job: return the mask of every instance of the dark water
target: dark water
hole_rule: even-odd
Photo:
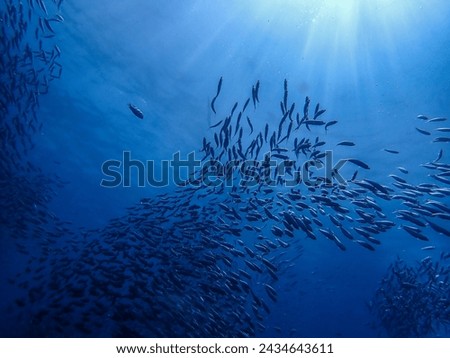
[[[450,43],[449,6],[446,1],[257,1],[235,2],[134,0],[121,3],[4,0],[0,5],[1,29],[1,187],[0,334],[5,337],[268,337],[447,337],[450,317],[449,261],[450,243],[450,165],[448,157],[450,97]],[[137,165],[132,168],[129,186],[105,187],[115,174],[125,175],[124,152],[143,163],[154,160],[155,178],[160,178],[163,165],[178,153],[184,161],[192,151],[203,165],[189,181],[187,169],[181,169],[182,185],[173,182],[173,171],[168,186],[139,185]],[[203,169],[210,160],[223,167],[235,160],[238,164],[225,185],[208,186]],[[336,173],[321,166],[351,158]],[[101,172],[103,164],[110,165],[110,173]],[[111,166],[110,160],[120,161],[120,167]],[[275,161],[268,171],[267,159]]]

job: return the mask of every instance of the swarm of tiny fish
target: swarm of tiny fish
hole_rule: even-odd
[[[371,308],[389,337],[406,338],[435,336],[449,328],[450,322],[450,253],[442,253],[438,261],[434,261],[428,256],[412,266],[408,265],[401,259],[397,259],[389,268],[379,287],[371,304]]]
[[[28,154],[34,147],[33,136],[42,131],[43,124],[38,117],[40,96],[48,93],[50,82],[61,77],[62,67],[59,61],[61,51],[54,41],[56,24],[65,21],[60,14],[61,0],[54,0],[51,7],[46,6],[44,0],[35,0],[21,1],[5,0],[0,7],[0,134],[1,141],[0,160],[0,222],[3,234],[16,239],[20,239],[29,236],[62,236],[66,229],[58,218],[47,209],[47,205],[54,195],[56,189],[64,184],[57,175],[51,177],[28,159]],[[56,227],[60,227],[60,233],[55,232]]]
[[[21,1],[5,0],[3,5],[0,9],[0,51],[1,55],[0,68],[0,112],[1,116],[0,127],[2,142],[2,170],[22,164],[21,158],[33,147],[32,134],[42,131],[42,126],[37,117],[37,111],[39,107],[39,96],[48,93],[50,81],[61,77],[62,67],[58,60],[61,54],[59,47],[52,41],[55,35],[54,24],[65,21],[60,14],[50,16],[43,0],[28,0],[28,4]],[[59,12],[62,0],[55,0],[55,11]]]
[[[416,240],[427,241],[450,235],[446,228],[450,215],[448,203],[450,166],[445,160],[443,148],[450,139],[443,134],[450,130],[441,126],[445,118],[419,115],[417,121],[424,121],[417,129],[420,135],[433,138],[432,145],[439,149],[437,158],[422,165],[429,173],[430,182],[415,184],[408,177],[408,169],[399,166],[398,173],[389,175],[389,183],[370,180],[370,165],[360,158],[348,157],[348,162],[356,170],[346,183],[336,181],[337,173],[322,177],[312,166],[306,166],[308,181],[297,173],[305,162],[325,164],[327,144],[321,133],[331,133],[338,120],[326,118],[326,110],[307,97],[298,104],[289,93],[288,80],[284,81],[278,116],[269,122],[261,122],[259,113],[262,84],[258,80],[252,87],[247,98],[225,109],[220,97],[225,81],[220,78],[210,107],[217,119],[203,139],[198,154],[205,165],[190,178],[170,192],[143,199],[128,209],[123,217],[111,219],[108,225],[99,229],[74,229],[46,208],[56,189],[63,184],[58,178],[50,178],[27,160],[27,151],[33,146],[33,134],[38,133],[42,124],[37,115],[39,96],[47,92],[49,82],[61,75],[60,48],[50,42],[54,35],[54,24],[64,21],[59,12],[61,1],[53,1],[56,15],[50,16],[45,0],[30,0],[26,3],[8,0],[0,13],[2,20],[1,123],[2,149],[0,198],[3,206],[1,224],[17,242],[17,249],[28,259],[25,270],[9,281],[21,291],[13,303],[20,313],[14,318],[26,327],[25,335],[40,337],[255,337],[266,331],[266,319],[279,299],[278,289],[287,272],[299,263],[306,240],[325,240],[338,251],[346,251],[351,245],[357,250],[375,251],[392,228],[401,229]],[[392,307],[392,315],[382,313],[397,289],[398,283],[382,286],[383,294],[373,301],[373,308],[381,317],[382,324],[392,336],[422,336],[430,333],[422,318],[411,318],[409,332],[400,321],[404,313]],[[406,293],[420,292],[401,284],[407,282],[422,288],[422,272],[428,264],[426,260],[419,271],[412,271],[396,263],[394,272],[406,272],[399,285],[403,296],[411,302]],[[219,186],[208,185],[209,169],[219,168],[216,174],[226,180]],[[433,293],[439,285],[439,298],[448,292],[448,284],[441,285],[434,278]],[[353,147],[357,144],[351,138],[337,143],[339,147]],[[385,147],[386,155],[397,155],[400,151]],[[133,113],[141,118],[141,111],[131,106]],[[25,240],[26,236],[35,238],[32,246]],[[434,246],[426,244],[425,250],[435,250]],[[386,321],[392,322],[392,327],[386,328]],[[393,281],[392,275],[382,282]]]

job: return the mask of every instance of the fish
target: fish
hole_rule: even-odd
[[[284,81],[284,93],[282,105],[282,109],[283,114],[287,111],[287,107],[288,91],[288,83],[286,79]]]
[[[293,103],[292,104],[288,112],[288,116],[291,121],[293,121],[292,117],[295,107],[295,102]]]
[[[442,157],[443,153],[443,151],[441,148],[440,150],[437,157],[434,161],[434,162],[438,162]]]
[[[259,94],[260,82],[259,79],[256,83],[255,88],[255,98],[256,102],[260,103],[259,102]]]
[[[431,135],[431,132],[425,130],[417,127],[415,129],[420,133],[426,135]]]
[[[383,327],[388,333],[389,337],[407,337],[416,336],[421,337],[428,336],[432,331],[432,325],[426,325],[416,324],[416,320],[411,318],[409,310],[419,306],[424,312],[417,317],[418,321],[431,316],[439,317],[440,305],[446,301],[445,295],[446,287],[447,278],[442,279],[441,275],[435,275],[434,272],[441,272],[445,271],[445,260],[441,254],[440,260],[434,260],[429,256],[417,261],[411,265],[406,263],[402,259],[398,258],[390,265],[377,290],[373,298],[371,306],[371,310],[383,323]],[[400,329],[398,328],[402,321],[409,323]],[[440,319],[436,318],[435,324],[439,324]]]
[[[349,182],[343,183],[328,180],[311,165],[301,167],[304,162],[326,163],[327,134],[309,127],[324,126],[326,130],[339,122],[327,120],[328,113],[317,104],[312,119],[309,110],[310,98],[306,96],[302,116],[293,102],[289,105],[288,83],[286,78],[280,102],[283,116],[266,116],[261,112],[265,93],[259,93],[259,80],[252,87],[252,97],[246,98],[241,112],[235,99],[230,103],[231,113],[205,130],[195,153],[201,152],[202,164],[186,181],[160,192],[152,193],[124,210],[124,214],[110,220],[102,228],[80,231],[74,225],[60,220],[47,205],[55,195],[50,192],[58,188],[51,178],[32,177],[40,171],[28,165],[26,170],[8,180],[0,179],[2,197],[11,209],[4,224],[17,244],[15,249],[32,259],[22,277],[10,280],[18,289],[14,304],[22,312],[31,312],[36,331],[43,327],[49,336],[92,336],[99,332],[110,332],[118,336],[155,336],[253,337],[281,299],[276,290],[278,283],[285,288],[297,290],[295,272],[303,253],[303,245],[314,246],[321,240],[332,241],[339,250],[333,248],[337,255],[355,245],[374,252],[398,228],[415,238],[430,242],[422,250],[435,250],[434,242],[450,235],[445,223],[450,219],[450,208],[446,199],[450,194],[447,183],[450,177],[450,167],[441,149],[436,159],[419,168],[426,172],[423,184],[411,177],[403,166],[396,167],[403,175],[378,175],[375,179],[369,171],[357,180],[359,168],[368,169],[377,163],[351,158],[346,160],[357,166]],[[12,115],[6,122],[12,124],[4,132],[2,145],[8,155],[0,163],[3,174],[20,162],[17,157],[19,138],[35,138],[31,134],[27,136],[28,120],[38,129],[41,120]],[[396,297],[408,297],[408,293],[424,287],[415,277],[408,277],[402,263],[397,262],[392,265],[399,279],[386,279],[392,286],[381,284],[386,295],[397,290]],[[15,94],[1,97],[0,112],[4,115],[7,107],[15,105],[10,98],[29,103],[29,109],[36,108],[39,97],[23,83],[25,97]],[[440,286],[430,257],[420,261],[421,277],[428,276],[436,294]],[[59,55],[51,44],[50,51],[32,52],[37,72],[41,65]],[[247,125],[242,125],[241,118],[252,99],[258,121],[255,127],[247,115]],[[229,181],[218,186],[208,185],[206,179],[212,167],[216,176]],[[31,251],[20,239],[27,235],[37,240],[36,251]],[[385,308],[394,309],[388,299],[379,304],[380,312],[392,320]],[[33,26],[39,30],[37,36],[42,39],[41,27],[49,33],[44,22],[39,23],[38,16]],[[210,109],[216,114],[215,101],[221,91],[222,81],[221,77]],[[20,68],[9,62],[5,76]],[[301,169],[311,176],[311,183],[297,173]],[[46,89],[49,85],[43,80],[38,82],[38,88]],[[356,142],[342,141],[339,146],[355,146]],[[410,314],[397,322],[405,326]],[[273,168],[270,161],[276,159],[279,165]],[[437,271],[445,284],[444,271]],[[408,169],[414,170],[413,162],[408,161]],[[387,163],[382,169],[391,173]]]
[[[386,149],[386,148],[383,150],[389,153],[395,154],[399,154],[399,151],[390,149]]]
[[[132,104],[128,104],[128,106],[131,111],[134,115],[140,119],[143,119],[144,117],[144,115],[142,111],[134,105]]]
[[[327,128],[334,125],[338,123],[338,121],[334,120],[330,121],[325,124],[325,130],[329,129]]]
[[[264,284],[264,286],[269,297],[272,301],[277,302],[277,293],[273,287],[267,284]]]
[[[400,183],[405,184],[408,182],[404,179],[396,175],[392,174],[390,174],[389,177],[393,178],[395,180]]]
[[[255,86],[252,86],[252,100],[255,110],[256,108],[257,99],[256,94],[256,90]]]
[[[249,117],[247,115],[246,119],[247,117],[247,122],[251,130],[250,134],[254,133],[253,132],[253,126]]]
[[[437,142],[446,143],[450,142],[450,137],[437,137],[433,139],[433,142]]]
[[[414,227],[409,226],[405,225],[402,225],[402,228],[412,236],[420,240],[425,241],[429,241],[429,240],[426,236],[422,234],[420,230]]]
[[[211,108],[212,110],[216,115],[215,102],[221,91],[223,78],[221,76],[218,83],[217,88],[216,94],[213,98],[211,102]]]
[[[308,96],[306,96],[303,110],[303,118],[308,118],[309,110],[309,108],[310,100]]]
[[[364,241],[360,240],[354,240],[354,242],[358,243],[358,244],[367,249],[371,251],[375,251],[375,248],[371,245]]]
[[[357,169],[353,174],[350,180],[351,182],[356,180],[356,178],[358,173]]]
[[[427,120],[428,123],[433,122],[440,122],[448,120],[444,117],[435,117]]]
[[[241,113],[244,113],[250,101],[250,98],[247,98],[247,100],[245,102]]]
[[[350,146],[355,146],[355,143],[350,141],[342,141],[338,143],[335,145]]]
[[[223,123],[223,120],[221,120],[215,124],[212,125],[208,128],[214,128],[218,126]]]
[[[47,15],[48,15],[48,13],[47,9],[43,0],[36,0],[39,6],[43,12]]]
[[[324,113],[326,112],[326,109],[320,109],[322,110],[317,110],[314,115],[313,119],[315,120]]]
[[[367,164],[360,160],[354,158],[350,158],[346,160],[364,169],[370,169],[370,168]]]
[[[238,105],[238,102],[234,102],[236,103],[234,104],[232,109],[231,111],[230,118],[232,117]]]
[[[438,233],[445,235],[445,236],[450,237],[450,231],[441,226],[426,219],[425,219],[428,224],[432,229]]]
[[[307,125],[324,125],[325,123],[324,121],[316,120],[308,120],[304,121],[304,124]]]

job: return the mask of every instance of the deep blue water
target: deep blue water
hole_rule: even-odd
[[[450,127],[447,121],[428,122],[416,116],[448,118],[450,111],[450,6],[446,0],[418,1],[158,1],[130,0],[125,2],[95,1],[64,2],[58,11],[53,1],[47,0],[47,16],[35,0],[28,20],[29,1],[22,7],[29,28],[15,48],[9,41],[19,26],[12,7],[19,13],[19,1],[2,1],[2,88],[2,192],[0,336],[166,336],[217,335],[216,330],[204,328],[217,323],[223,336],[339,337],[373,337],[394,335],[380,320],[376,295],[390,266],[399,258],[414,271],[427,255],[440,270],[434,287],[419,280],[409,289],[383,286],[393,300],[416,291],[409,308],[390,318],[391,325],[409,324],[408,336],[449,336],[450,307],[449,262],[443,258],[450,250],[450,237],[433,229],[427,220],[448,229],[449,185],[445,183],[448,160],[448,142],[432,141],[438,137],[450,137],[442,128]],[[293,102],[302,119],[305,97],[309,96],[311,118],[317,103],[327,111],[317,119],[338,122],[325,130],[324,125],[302,126],[278,147],[289,148],[290,159],[295,138],[325,141],[320,151],[333,150],[333,159],[356,158],[370,165],[370,171],[347,162],[341,173],[347,180],[358,170],[357,180],[368,179],[389,189],[385,197],[375,186],[361,194],[361,200],[373,200],[382,209],[358,208],[377,218],[357,225],[354,198],[335,199],[338,188],[296,186],[304,198],[282,201],[277,194],[286,198],[291,189],[279,184],[267,195],[256,187],[245,190],[237,186],[218,193],[202,188],[203,197],[189,196],[189,187],[138,187],[135,170],[129,187],[102,188],[102,162],[121,159],[124,151],[131,151],[132,159],[160,163],[179,151],[183,159],[194,150],[201,160],[204,137],[219,152],[222,145],[214,145],[214,134],[227,136],[213,125],[229,116],[235,102],[239,102],[231,123],[234,135],[237,115],[259,80],[259,104],[251,101],[241,120],[244,150],[269,123],[269,138],[279,127],[285,80],[288,85],[288,110]],[[272,226],[283,228],[283,213],[290,210],[309,221],[315,216],[345,244],[345,252],[321,233],[314,220],[311,227],[318,240],[311,240],[302,228],[278,238],[289,243],[251,257],[244,247],[254,249],[259,233],[243,226],[255,226],[267,240],[277,242]],[[332,205],[319,205],[311,195],[324,196],[348,209],[353,221],[342,218],[342,225],[349,230],[358,225],[374,225],[372,220],[389,220],[395,225],[387,231],[371,234],[382,243],[373,252],[346,238],[327,216],[337,214]],[[39,106],[30,108],[21,88],[19,71],[35,67],[40,86],[51,78],[47,92],[38,89]],[[414,330],[410,310],[418,312],[419,297],[423,297],[425,318],[440,315],[433,323],[433,330]],[[250,272],[251,293],[230,283],[239,268]],[[24,56],[26,43],[35,51],[33,64],[16,63],[13,55]],[[260,258],[264,257],[277,265],[278,281],[268,274]],[[418,228],[429,241],[418,240],[403,229],[404,224]],[[398,210],[408,210],[424,227],[401,218]],[[262,216],[254,222],[247,218],[249,201]],[[65,21],[50,21],[54,33],[38,22],[54,18],[58,13]],[[244,260],[262,264],[262,274],[248,269]],[[52,78],[52,60],[62,67],[61,78]],[[268,296],[263,284],[270,284],[277,292],[276,303]],[[141,121],[128,109],[131,102],[145,114]],[[211,105],[220,77],[223,82],[213,113]],[[423,206],[435,208],[441,217],[414,210]],[[403,178],[410,187],[397,187],[391,173]],[[421,166],[434,161],[442,148],[443,154],[435,169]],[[39,40],[47,50],[46,61],[39,60]],[[260,199],[280,221],[266,217]],[[208,246],[205,240],[225,241],[226,246]],[[217,261],[213,266],[199,261],[210,255]],[[271,313],[261,307],[253,296],[262,297]],[[26,126],[22,131],[12,124],[15,116]],[[314,209],[295,210],[296,200]],[[240,214],[238,219],[224,215],[232,208]],[[244,256],[233,255],[227,245],[243,251]],[[245,117],[249,115],[255,130],[250,134]],[[433,189],[420,192],[422,183],[434,184]],[[241,236],[231,235],[224,225],[231,225]],[[232,264],[226,266],[220,255],[231,256]],[[204,315],[194,305],[203,299]],[[403,200],[394,195],[409,195],[414,203]],[[356,183],[348,183],[348,190],[362,189]],[[342,141],[355,142],[355,146],[335,145]],[[36,131],[28,124],[34,112]],[[431,132],[428,136],[418,132],[415,127]],[[27,94],[37,91],[28,83]],[[152,204],[145,206],[141,198],[148,198]],[[207,285],[215,283],[220,287],[216,291]],[[188,329],[180,322],[193,321]],[[25,137],[32,144],[20,145]],[[444,182],[429,176],[439,174]],[[406,167],[408,175],[396,168]],[[62,54],[56,57],[55,44]],[[355,240],[364,239],[353,232]]]

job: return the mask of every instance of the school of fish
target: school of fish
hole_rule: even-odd
[[[51,82],[61,77],[62,67],[58,61],[62,53],[55,41],[55,33],[57,26],[65,20],[59,13],[62,0],[56,0],[48,8],[43,0],[30,0],[26,2],[5,0],[0,7],[0,51],[1,55],[0,68],[0,130],[1,144],[0,156],[1,184],[0,200],[2,207],[0,211],[0,224],[5,228],[4,233],[15,239],[19,239],[36,231],[38,235],[44,233],[57,236],[64,234],[49,229],[47,224],[53,222],[55,230],[61,224],[55,215],[48,215],[47,204],[54,195],[56,189],[64,184],[59,177],[45,173],[28,159],[28,155],[34,148],[33,136],[41,132],[43,124],[37,116],[41,96],[47,94]]]
[[[52,0],[51,7],[44,0],[6,1],[0,8],[1,28],[0,135],[2,139],[0,196],[2,208],[0,219],[4,240],[14,239],[17,250],[27,259],[26,268],[8,281],[21,292],[14,301],[16,320],[24,323],[26,336],[41,337],[255,337],[266,331],[265,321],[278,301],[278,285],[301,261],[305,240],[327,240],[339,253],[354,245],[362,250],[374,251],[393,228],[404,230],[414,240],[424,241],[424,250],[433,250],[433,237],[450,237],[449,223],[450,163],[445,161],[444,148],[450,140],[445,118],[418,115],[417,133],[431,138],[438,155],[421,165],[429,171],[429,181],[416,184],[403,166],[382,182],[370,179],[370,164],[352,156],[346,160],[355,169],[345,184],[335,180],[338,172],[332,172],[330,177],[318,175],[313,164],[326,164],[327,142],[316,133],[331,133],[339,121],[326,118],[326,110],[306,97],[300,104],[290,99],[288,81],[284,80],[277,124],[257,121],[263,83],[257,80],[242,103],[236,102],[227,110],[219,97],[226,80],[220,77],[210,108],[217,120],[209,129],[210,136],[203,138],[197,153],[205,165],[191,178],[169,192],[142,199],[121,217],[113,219],[103,228],[74,228],[47,208],[58,187],[70,184],[42,170],[26,158],[33,147],[33,136],[40,132],[43,125],[38,116],[39,97],[46,94],[51,81],[61,76],[62,68],[58,61],[61,53],[54,41],[55,25],[64,21],[60,11],[62,1]],[[430,329],[398,331],[399,322],[406,316],[390,298],[399,292],[396,272],[406,276],[399,280],[403,296],[414,310],[411,293],[418,287],[418,272],[434,269],[429,290],[420,290],[425,300],[429,295],[437,304],[425,303],[432,314],[445,308],[440,324],[448,325],[450,301],[448,279],[449,267],[445,260],[435,265],[430,257],[414,272],[395,262],[392,274],[383,280],[371,307],[391,336],[409,336],[429,334]],[[211,171],[224,180],[220,186],[207,184]],[[407,320],[409,326],[424,326],[422,317]],[[339,147],[357,146],[353,139],[338,142]],[[141,120],[144,113],[129,103],[130,110]],[[386,155],[397,155],[399,150],[385,147]],[[301,167],[305,167],[308,178],[299,175]]]
[[[443,336],[441,332],[448,332],[450,321],[450,285],[449,278],[450,274],[449,253],[441,253],[439,260],[433,260],[429,255],[419,261],[414,265],[409,265],[403,260],[398,258],[389,268],[378,289],[369,305],[379,323],[385,330],[389,337],[401,338],[414,337],[430,337]],[[429,250],[430,246],[424,249]]]

